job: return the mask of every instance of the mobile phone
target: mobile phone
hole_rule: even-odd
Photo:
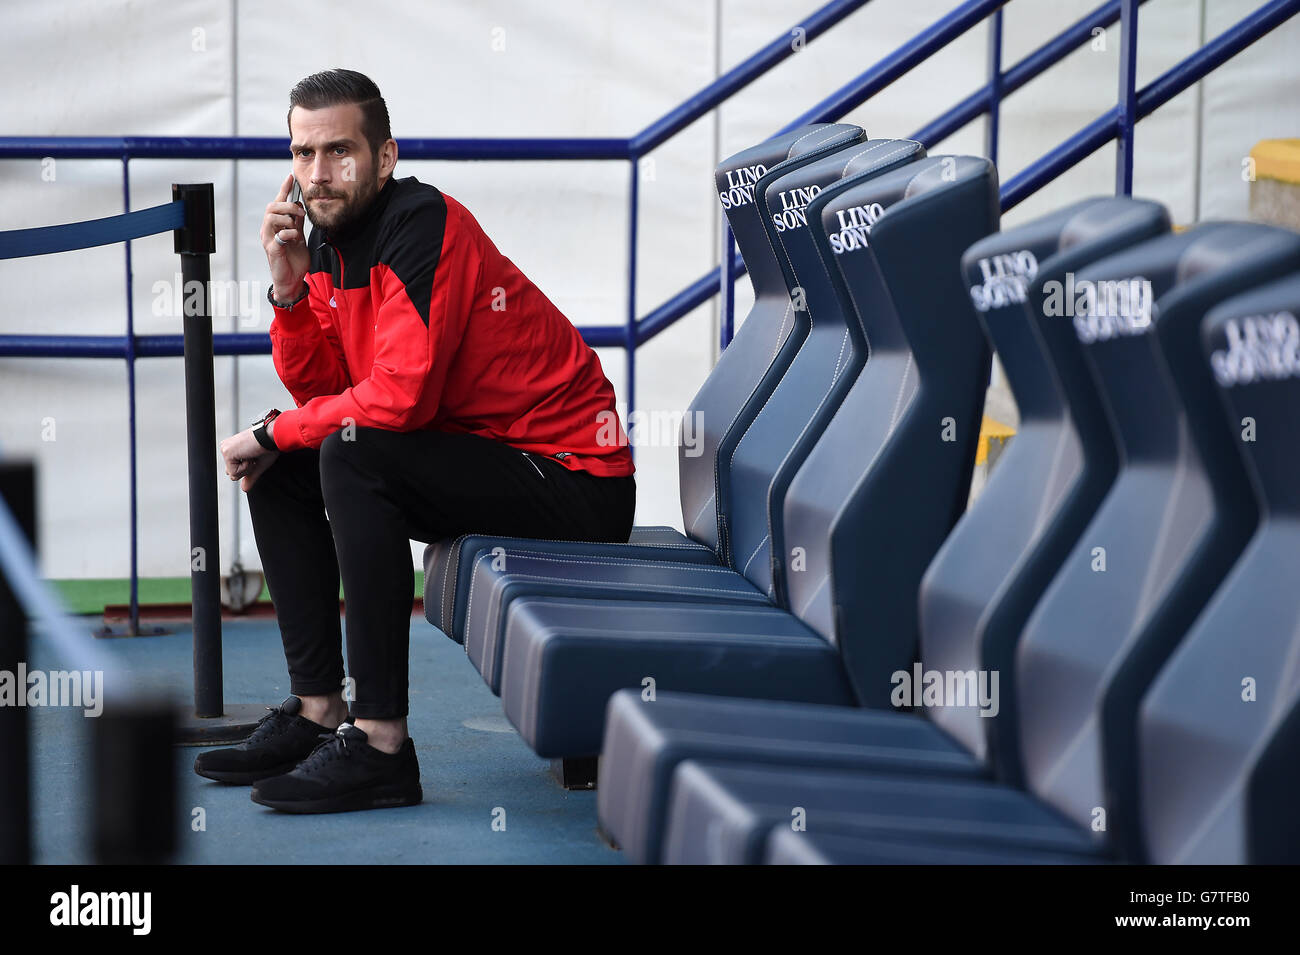
[[[293,184],[288,199],[288,201],[302,205],[302,191],[299,183],[295,175],[293,179]]]

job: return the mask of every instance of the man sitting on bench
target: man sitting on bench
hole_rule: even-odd
[[[289,126],[294,169],[267,208],[260,235],[271,270],[273,366],[298,407],[260,415],[254,426],[221,442],[226,471],[246,491],[257,545],[280,627],[293,695],[271,712],[241,745],[201,754],[195,772],[226,783],[253,783],[253,801],[288,812],[325,812],[409,805],[422,801],[417,758],[407,731],[408,642],[415,586],[409,540],[432,541],[468,532],[585,541],[627,541],[635,507],[633,463],[599,359],[560,310],[495,246],[466,208],[431,185],[392,177],[398,154],[381,92],[370,79],[351,70],[330,70],[303,79],[290,93]],[[351,712],[345,700],[338,597],[340,573],[344,589]],[[288,200],[296,180],[307,208]],[[315,226],[306,239],[304,216]]]

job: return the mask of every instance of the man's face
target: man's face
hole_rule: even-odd
[[[316,110],[295,107],[291,118],[293,166],[295,175],[302,189],[307,216],[313,225],[329,233],[344,231],[365,213],[391,169],[383,171],[385,150],[381,149],[379,160],[373,155],[362,131],[362,110],[357,104],[345,104]]]

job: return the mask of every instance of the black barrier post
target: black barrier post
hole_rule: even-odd
[[[26,706],[0,706],[0,865],[29,864],[31,855],[30,824],[29,750]],[[31,461],[0,462],[0,500],[6,505],[35,553],[35,467]],[[26,612],[7,582],[4,574],[0,571],[0,672],[19,673],[19,663],[26,663],[27,626]],[[26,686],[15,685],[15,692],[26,693]]]
[[[172,185],[173,199],[185,202],[185,225],[174,233],[174,248],[181,258],[189,495],[193,629],[193,661],[196,718],[221,717],[223,700],[217,491],[213,341],[209,290],[211,254],[215,252],[213,185],[209,183]]]
[[[172,197],[185,203],[185,225],[174,232],[174,250],[181,258],[189,495],[195,718],[180,729],[179,742],[205,744],[243,739],[250,732],[263,706],[223,707],[222,652],[214,381],[210,278],[210,257],[215,251],[214,196],[212,183],[172,185]]]

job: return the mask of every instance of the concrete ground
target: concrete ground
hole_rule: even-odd
[[[606,864],[624,861],[596,832],[595,791],[565,792],[550,773],[549,762],[534,755],[503,716],[501,707],[458,646],[417,616],[412,618],[409,728],[420,760],[424,802],[417,807],[309,816],[286,815],[252,803],[247,786],[226,786],[200,778],[191,769],[199,748],[177,747],[175,771],[179,780],[180,846],[177,863],[299,863]],[[29,710],[32,735],[34,854],[37,863],[81,863],[90,862],[88,719],[78,710],[45,706]],[[288,677],[274,619],[226,621],[223,625],[225,702],[279,704],[288,694]],[[97,644],[152,686],[168,688],[182,702],[192,703],[191,630],[176,624],[169,635],[103,640]],[[37,632],[32,641],[29,669],[77,669],[76,662],[55,658]],[[194,808],[204,809],[206,829],[193,831]],[[504,817],[505,831],[494,831],[492,819]],[[91,630],[99,621],[82,617]]]

